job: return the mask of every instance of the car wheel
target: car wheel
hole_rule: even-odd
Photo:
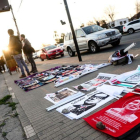
[[[115,42],[111,44],[113,47],[118,46],[120,43],[120,39]]]
[[[65,54],[61,54],[61,57],[65,56],[63,55]]]
[[[100,49],[100,48],[95,42],[91,41],[90,43],[89,41],[89,46],[90,52],[95,53],[99,51]]]
[[[40,58],[42,62],[43,60],[44,62],[44,59]]]
[[[70,57],[71,57],[75,56],[75,52],[73,52],[71,48],[67,48],[69,49],[67,50]]]
[[[50,58],[46,55],[47,60],[50,60]]]
[[[130,34],[134,33],[134,28],[133,30],[132,28],[128,30],[129,35]]]

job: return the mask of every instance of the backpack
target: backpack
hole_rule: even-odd
[[[12,41],[13,45],[11,49],[11,53],[12,55],[16,55],[22,53],[22,45],[21,41],[20,41],[18,36],[12,36]]]

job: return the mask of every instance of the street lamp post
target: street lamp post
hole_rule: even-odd
[[[18,36],[20,40],[20,34],[17,24],[13,11],[11,4],[10,6],[11,12],[13,17],[13,21],[14,20],[17,31]]]
[[[75,44],[75,46],[77,53],[79,61],[82,61],[81,55],[79,49],[76,37],[74,30],[73,25],[70,14],[67,2],[67,0],[63,0],[64,2],[65,7],[68,18],[71,30],[73,36],[73,40]]]

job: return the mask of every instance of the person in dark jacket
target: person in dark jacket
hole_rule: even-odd
[[[29,43],[28,39],[25,39],[25,35],[23,33],[21,36],[21,40],[23,43],[23,50],[24,54],[28,57],[27,58],[31,64],[31,69],[30,73],[35,73],[39,71],[37,70],[35,62],[33,58],[32,53],[36,52],[35,51],[33,47],[32,48],[30,41]]]
[[[14,32],[11,28],[10,30],[9,28],[8,33],[10,37],[9,44],[9,49],[11,53],[11,56],[12,54],[14,58],[18,65],[21,70],[22,75],[19,77],[22,78],[26,77],[23,67],[24,65],[24,69],[25,68],[28,75],[29,77],[30,73],[29,70],[23,59],[22,54],[22,44],[18,37],[16,36],[14,36]]]

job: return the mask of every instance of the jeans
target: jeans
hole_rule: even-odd
[[[23,59],[22,54],[17,54],[19,55],[15,55],[13,56],[18,65],[21,70],[22,75],[26,75],[25,74],[23,67],[24,66],[26,70],[26,71],[29,75],[29,70]]]
[[[33,58],[32,54],[28,54],[27,57],[30,63],[31,63],[31,67],[32,65],[31,71],[37,70],[35,62]]]

